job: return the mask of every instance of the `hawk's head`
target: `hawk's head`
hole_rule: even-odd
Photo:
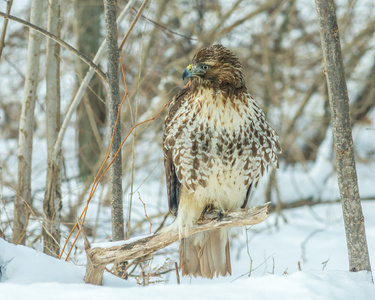
[[[218,44],[210,47],[204,48],[195,54],[190,65],[183,72],[182,78],[191,78],[192,84],[197,85],[202,85],[207,87],[226,88],[224,89],[233,88],[237,89],[240,88],[245,88],[244,77],[241,64],[236,56],[228,49],[223,46]]]

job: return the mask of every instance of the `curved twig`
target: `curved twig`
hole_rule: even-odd
[[[119,47],[119,51],[121,51],[127,39],[130,35],[130,34],[133,29],[135,25],[138,21],[142,14],[142,13],[150,1],[151,0],[145,0],[142,4],[137,14],[131,24],[127,32],[123,38],[121,42]]]
[[[141,19],[142,18],[153,24],[157,27],[158,27],[163,30],[173,35],[176,35],[184,38],[189,40],[196,41],[199,39],[195,38],[189,37],[180,33],[174,31],[170,29],[166,26],[151,19],[145,16],[141,15]],[[136,8],[132,7],[132,10],[136,13],[134,14],[138,14],[139,11]],[[243,0],[239,0],[241,1]]]

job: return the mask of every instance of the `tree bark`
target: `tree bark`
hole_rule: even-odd
[[[328,89],[331,112],[331,116],[339,186],[342,204],[349,260],[349,267],[350,271],[355,271],[366,270],[371,272],[371,268],[365,232],[364,221],[359,194],[355,162],[349,107],[349,101],[344,71],[337,21],[335,11],[335,5],[333,0],[315,0],[320,27],[321,39],[325,65],[325,72],[328,85]]]
[[[25,244],[25,239],[27,218],[27,214],[25,206],[28,202],[30,205],[32,201],[31,194],[31,178],[32,158],[33,142],[34,112],[39,70],[40,47],[42,35],[31,29],[29,33],[26,74],[25,79],[23,100],[20,121],[18,145],[18,171],[17,192],[15,200],[14,217],[12,240],[14,244]],[[31,4],[30,17],[30,22],[38,26],[42,24],[43,7],[44,1],[37,0],[33,0]]]
[[[108,52],[108,66],[107,75],[109,84],[108,91],[108,107],[107,105],[109,128],[109,136],[113,136],[113,142],[110,154],[110,158],[113,159],[121,144],[121,120],[120,115],[115,129],[115,126],[120,103],[119,88],[119,79],[118,75],[119,71],[119,56],[117,34],[116,14],[117,2],[116,0],[104,0],[105,11],[106,37]],[[120,150],[115,160],[110,169],[110,185],[111,207],[112,231],[112,240],[116,241],[124,239],[124,220],[123,213],[122,190],[122,167],[121,152]]]
[[[46,120],[47,142],[48,155],[47,160],[47,174],[45,195],[43,205],[44,220],[43,221],[43,239],[44,245],[43,252],[52,256],[58,257],[60,253],[60,224],[62,203],[61,202],[61,150],[58,154],[56,162],[53,158],[53,148],[56,141],[58,133],[60,129],[60,45],[51,39],[47,39],[46,67],[46,86],[47,90],[46,103]],[[61,25],[60,0],[50,0],[48,8],[48,31],[60,37]]]

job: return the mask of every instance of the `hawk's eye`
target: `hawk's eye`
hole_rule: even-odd
[[[204,70],[208,70],[209,68],[209,66],[207,65],[202,65],[202,69]]]

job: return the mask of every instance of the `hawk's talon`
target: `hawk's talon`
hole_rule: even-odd
[[[218,215],[217,219],[220,220],[224,217],[224,212],[223,214],[222,209],[220,209]]]
[[[211,204],[208,204],[204,209],[199,219],[204,219],[206,218],[215,211],[215,207]]]
[[[210,204],[208,205],[204,208],[204,209],[202,213],[202,217],[205,217],[207,213],[211,210],[213,210],[213,206],[214,205]]]

